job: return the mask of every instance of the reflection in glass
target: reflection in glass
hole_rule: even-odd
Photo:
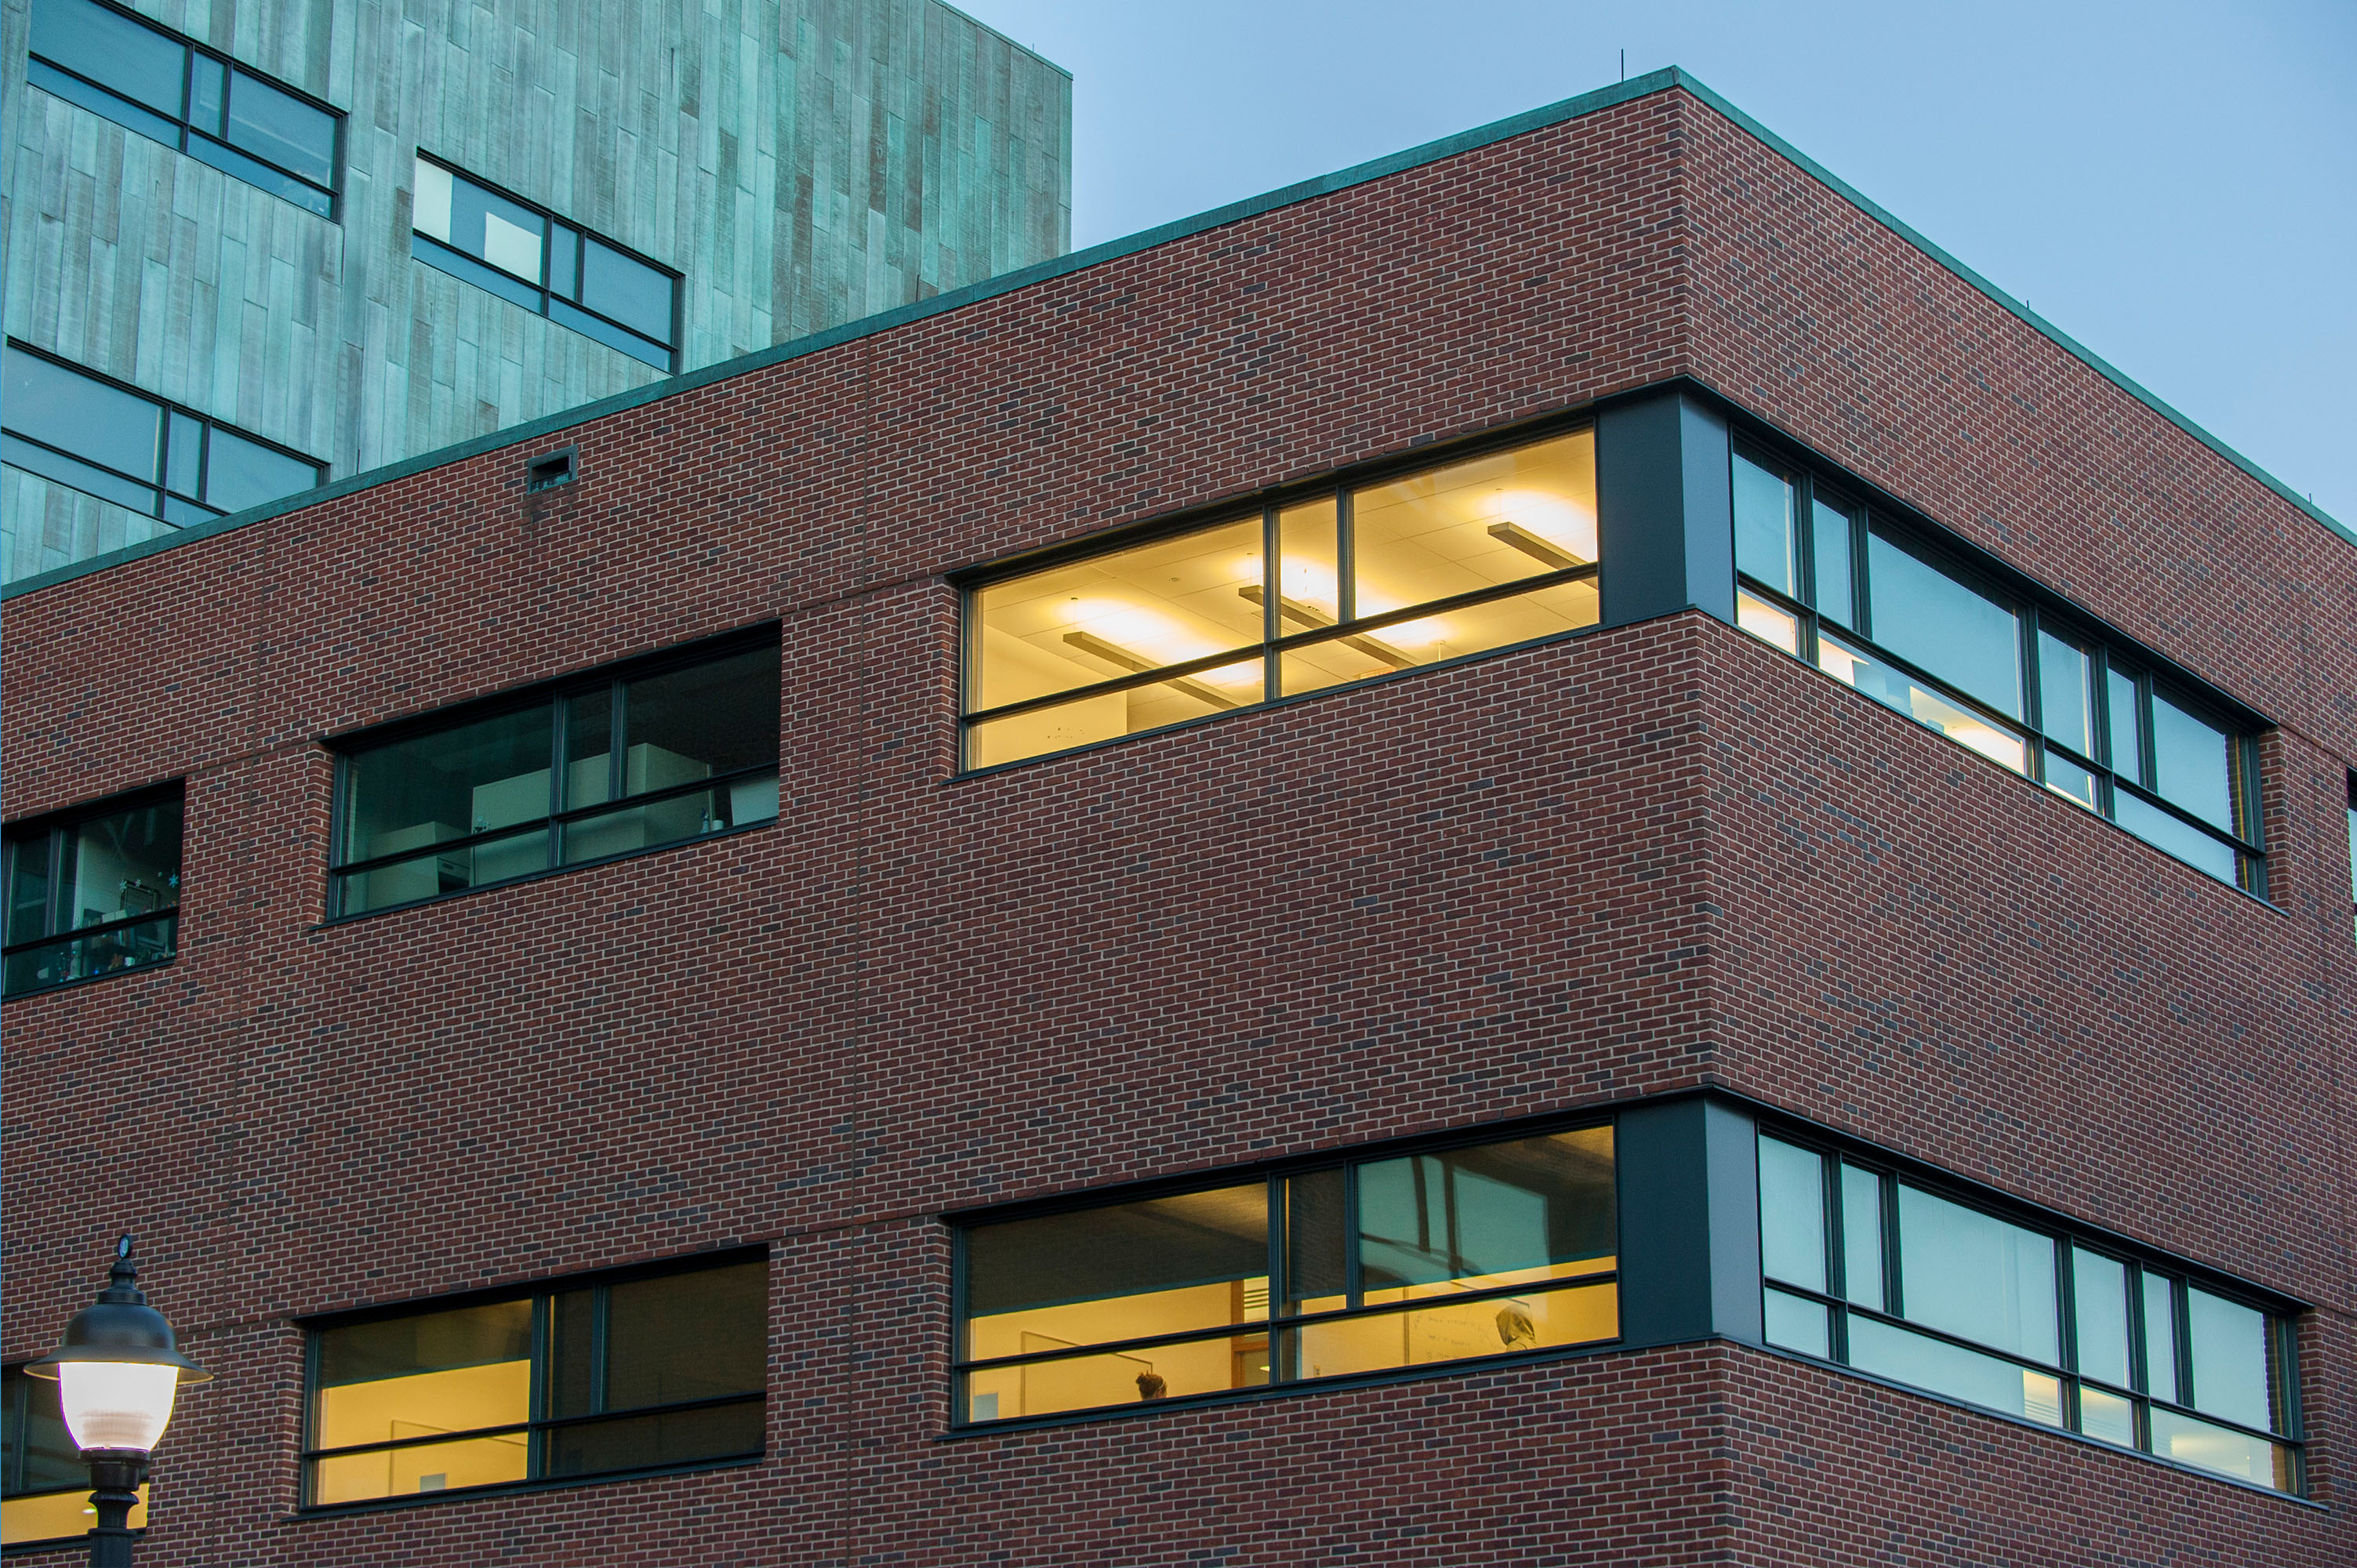
[[[1889,650],[2007,715],[2018,718],[2022,712],[2019,628],[2015,613],[1878,533],[1870,533],[1867,541],[1870,635]]]
[[[1770,1287],[1764,1294],[1764,1337],[1770,1344],[1825,1359],[1831,1356],[1830,1310],[1823,1304]]]
[[[1788,596],[1797,597],[1799,590],[1795,564],[1792,487],[1787,479],[1737,453],[1732,459],[1732,490],[1737,569]]]
[[[2099,809],[2097,777],[2087,768],[2050,748],[2043,753],[2043,782],[2049,789],[2091,811]]]
[[[2122,1389],[2131,1386],[2130,1343],[2126,1266],[2118,1261],[2075,1247],[2072,1251],[2078,1371]]]
[[[2134,1402],[2128,1399],[2090,1385],[2081,1385],[2079,1430],[2084,1434],[2125,1447],[2136,1446]]]
[[[1555,439],[1418,473],[1354,491],[1351,510],[1356,614],[1361,618],[1596,561],[1597,539],[1593,433],[1583,430]]]
[[[2146,1389],[2153,1397],[2173,1402],[2183,1402],[2179,1384],[2174,1290],[2169,1279],[2148,1272],[2141,1274]]]
[[[1850,1363],[1860,1369],[2051,1426],[2062,1425],[2061,1381],[2057,1377],[1859,1315],[1852,1315],[1849,1326]]]
[[[1839,680],[2017,773],[2026,772],[2026,744],[2021,737],[1869,655],[1844,644],[1828,635],[1819,637],[1819,666]]]
[[[2122,788],[2114,791],[2114,818],[2120,825],[2158,849],[2231,886],[2237,883],[2238,854],[2233,848]]]
[[[2039,673],[2040,692],[2040,725],[2045,735],[2083,756],[2093,756],[2092,660],[2085,651],[2042,629],[2039,633]]]
[[[1815,604],[1821,615],[1839,626],[1852,626],[1855,622],[1853,521],[1850,515],[1820,499],[1813,503],[1814,531],[1814,580]]]
[[[2156,693],[2151,703],[2156,793],[2223,831],[2234,831],[2231,749],[2227,735]]]
[[[1826,1255],[1824,1224],[1824,1161],[1819,1155],[1776,1139],[1762,1137],[1759,1144],[1762,1265],[1769,1277],[1820,1292],[1826,1288]]]
[[[2150,1413],[2153,1451],[2162,1456],[2226,1476],[2286,1491],[2296,1489],[2296,1475],[2288,1450],[2266,1439],[2233,1431],[2177,1412],[2154,1407]]]
[[[1362,1165],[1358,1169],[1359,1256],[1366,1304],[1373,1305],[1449,1292],[1571,1277],[1609,1269],[1615,1247],[1611,1129],[1605,1127]]]
[[[1845,1268],[1845,1296],[1849,1301],[1878,1311],[1885,1307],[1882,1180],[1876,1173],[1846,1164],[1842,1167],[1842,1224]]]
[[[1741,629],[1791,654],[1798,655],[1800,649],[1800,623],[1798,618],[1763,598],[1739,587],[1737,592],[1738,625]]]
[[[2137,783],[2147,782],[2142,756],[2141,710],[2137,684],[2132,677],[2115,668],[2107,671],[2108,751],[2106,760],[2114,771]]]
[[[1900,1259],[1900,1271],[1905,1314],[1910,1319],[2017,1356],[2049,1363],[2060,1361],[2054,1242],[2048,1237],[1901,1183],[1899,1189]]]
[[[1286,1211],[1284,1251],[1287,1269],[1285,1310],[1289,1313],[1336,1311],[1347,1305],[1349,1239],[1347,1231],[1344,1171],[1339,1167],[1286,1179],[1284,1186]]]
[[[2274,1425],[2266,1316],[2257,1310],[2190,1285],[2186,1293],[2189,1348],[2192,1380],[2190,1404],[2205,1413],[2251,1427],[2272,1429]]]

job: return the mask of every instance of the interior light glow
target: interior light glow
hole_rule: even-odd
[[[170,1365],[73,1360],[58,1365],[60,1406],[65,1423],[78,1448],[152,1451],[170,1421],[180,1369]]]
[[[1498,492],[1481,514],[1483,519],[1512,521],[1586,563],[1598,559],[1597,524],[1593,511],[1580,509],[1558,495],[1534,490],[1509,490]]]
[[[1157,665],[1180,662],[1219,650],[1218,646],[1190,635],[1165,617],[1136,605],[1115,600],[1093,599],[1075,602],[1071,613],[1071,624],[1106,642],[1114,644]]]

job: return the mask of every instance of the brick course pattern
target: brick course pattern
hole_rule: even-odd
[[[157,1478],[155,1568],[448,1563],[2180,1563],[2356,1562],[2349,1169],[2356,988],[2341,791],[2357,736],[2357,553],[1689,93],[1672,88],[584,424],[577,485],[526,495],[531,443],[422,472],[12,600],[0,715],[10,819],[162,779],[188,780],[181,954],[173,965],[7,1007],[5,1352],[35,1354],[92,1287],[114,1227],[138,1230],[156,1295],[221,1382],[185,1400]],[[948,1210],[1716,1083],[2305,1300],[2311,1500],[2275,1498],[1736,1344],[1609,1352],[1391,1385],[948,1440]],[[2265,713],[2274,908],[2222,886],[1716,621],[1691,612],[967,779],[954,778],[956,599],[943,573],[1685,376],[1715,389]],[[770,1454],[759,1466],[334,1517],[296,1516],[302,1338],[288,1318],[754,1241],[772,1246]],[[332,763],[320,737],[769,618],[784,628],[779,827],[356,921],[323,926]]]

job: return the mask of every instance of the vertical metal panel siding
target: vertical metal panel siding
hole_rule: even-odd
[[[409,252],[411,157],[420,145],[683,273],[682,370],[696,368],[1060,254],[1069,247],[1069,79],[1043,60],[934,0],[135,0],[138,12],[334,103],[346,116],[341,222],[335,225],[25,84],[29,0],[0,0],[0,48],[9,102],[5,316],[7,333],[328,461],[339,478],[659,379],[651,368],[412,260]],[[22,577],[141,537],[155,527],[114,508],[11,477],[0,532],[0,577]]]

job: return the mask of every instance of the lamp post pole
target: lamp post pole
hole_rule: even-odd
[[[117,1244],[108,1283],[92,1305],[72,1318],[57,1350],[25,1369],[28,1373],[58,1380],[63,1422],[91,1473],[97,1523],[89,1533],[91,1568],[132,1568],[135,1535],[127,1521],[147,1472],[149,1456],[169,1421],[178,1387],[209,1380],[211,1375],[179,1353],[171,1326],[138,1288],[130,1235]]]

